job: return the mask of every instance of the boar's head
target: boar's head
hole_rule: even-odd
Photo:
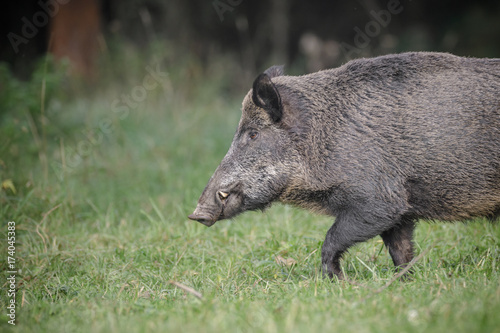
[[[242,105],[242,116],[230,147],[227,153],[209,181],[202,194],[195,210],[189,217],[207,226],[213,225],[216,221],[233,217],[242,212],[249,210],[264,209],[280,197],[290,184],[292,176],[299,173],[300,165],[299,156],[289,127],[286,123],[286,112],[289,104],[283,102],[277,85],[271,80],[282,74],[282,67],[272,67],[265,72],[259,75],[254,82],[252,90],[246,96]]]

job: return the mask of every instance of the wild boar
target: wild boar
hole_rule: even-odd
[[[276,201],[291,204],[333,216],[336,221],[328,231],[321,251],[323,272],[330,277],[344,278],[339,261],[343,253],[354,244],[381,235],[396,267],[405,267],[413,257],[412,238],[416,220],[460,221],[479,217],[498,218],[500,214],[500,59],[465,58],[443,53],[416,52],[354,60],[338,68],[300,76],[285,76],[281,67],[271,67],[257,77],[243,101],[241,119],[228,152],[206,186],[193,213],[188,217],[209,226],[220,220],[230,218],[246,210],[264,209]]]

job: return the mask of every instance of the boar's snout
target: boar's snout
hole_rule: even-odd
[[[238,195],[230,190],[212,190],[209,185],[200,198],[197,206],[194,212],[188,216],[189,219],[197,221],[207,226],[212,226],[217,221],[231,217],[227,213],[232,210],[228,205],[232,207],[233,201],[240,201],[238,200],[234,200]],[[237,205],[239,203],[235,202],[233,203]]]
[[[188,216],[189,219],[197,221],[209,227],[215,223],[216,222],[213,217],[212,217],[207,214],[202,213],[204,212],[198,212],[198,209],[196,209],[193,213]]]
[[[209,205],[205,205],[199,202],[195,210],[192,214],[188,216],[189,219],[197,221],[209,227],[213,225],[216,221],[222,219],[223,209],[223,202],[221,202],[218,192],[217,193],[217,198],[214,203]]]

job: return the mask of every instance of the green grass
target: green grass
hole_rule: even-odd
[[[321,243],[333,219],[278,204],[264,213],[249,212],[231,221],[222,221],[209,228],[187,219],[211,174],[224,155],[238,122],[241,96],[235,99],[224,96],[212,82],[193,88],[190,94],[171,91],[156,90],[123,120],[110,113],[111,104],[121,91],[110,91],[91,97],[52,99],[46,109],[47,121],[43,125],[35,115],[30,126],[30,112],[7,113],[0,124],[0,180],[12,179],[17,191],[5,189],[0,194],[1,233],[4,244],[8,221],[16,221],[18,279],[16,328],[6,323],[7,284],[2,282],[0,331],[5,332],[310,332],[329,331],[352,332],[500,332],[500,227],[483,221],[465,224],[420,223],[415,236],[417,253],[432,248],[416,265],[412,279],[405,282],[396,281],[379,293],[375,292],[394,277],[392,262],[380,238],[355,246],[345,257],[343,268],[356,284],[324,281],[318,273]],[[81,131],[95,128],[104,117],[112,117],[113,131],[85,153],[81,161],[70,166],[62,162],[63,151],[66,157],[89,141]],[[201,299],[174,286],[171,281],[190,287],[203,295]],[[291,267],[278,265],[276,256],[296,261]],[[6,268],[7,246],[2,245],[1,266]],[[132,84],[122,92],[131,92]]]

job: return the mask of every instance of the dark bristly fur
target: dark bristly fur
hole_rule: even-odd
[[[327,276],[343,278],[339,262],[343,253],[352,245],[380,235],[385,243],[396,266],[404,266],[413,258],[412,237],[416,219],[455,221],[480,217],[497,218],[500,214],[500,59],[464,58],[442,53],[406,53],[352,61],[341,67],[298,77],[284,76],[282,67],[272,67],[258,77],[244,100],[241,120],[229,151],[207,185],[191,218],[210,226],[218,220],[232,217],[244,211],[265,208],[276,200],[336,216],[336,221],[328,231],[322,250],[322,267]]]

